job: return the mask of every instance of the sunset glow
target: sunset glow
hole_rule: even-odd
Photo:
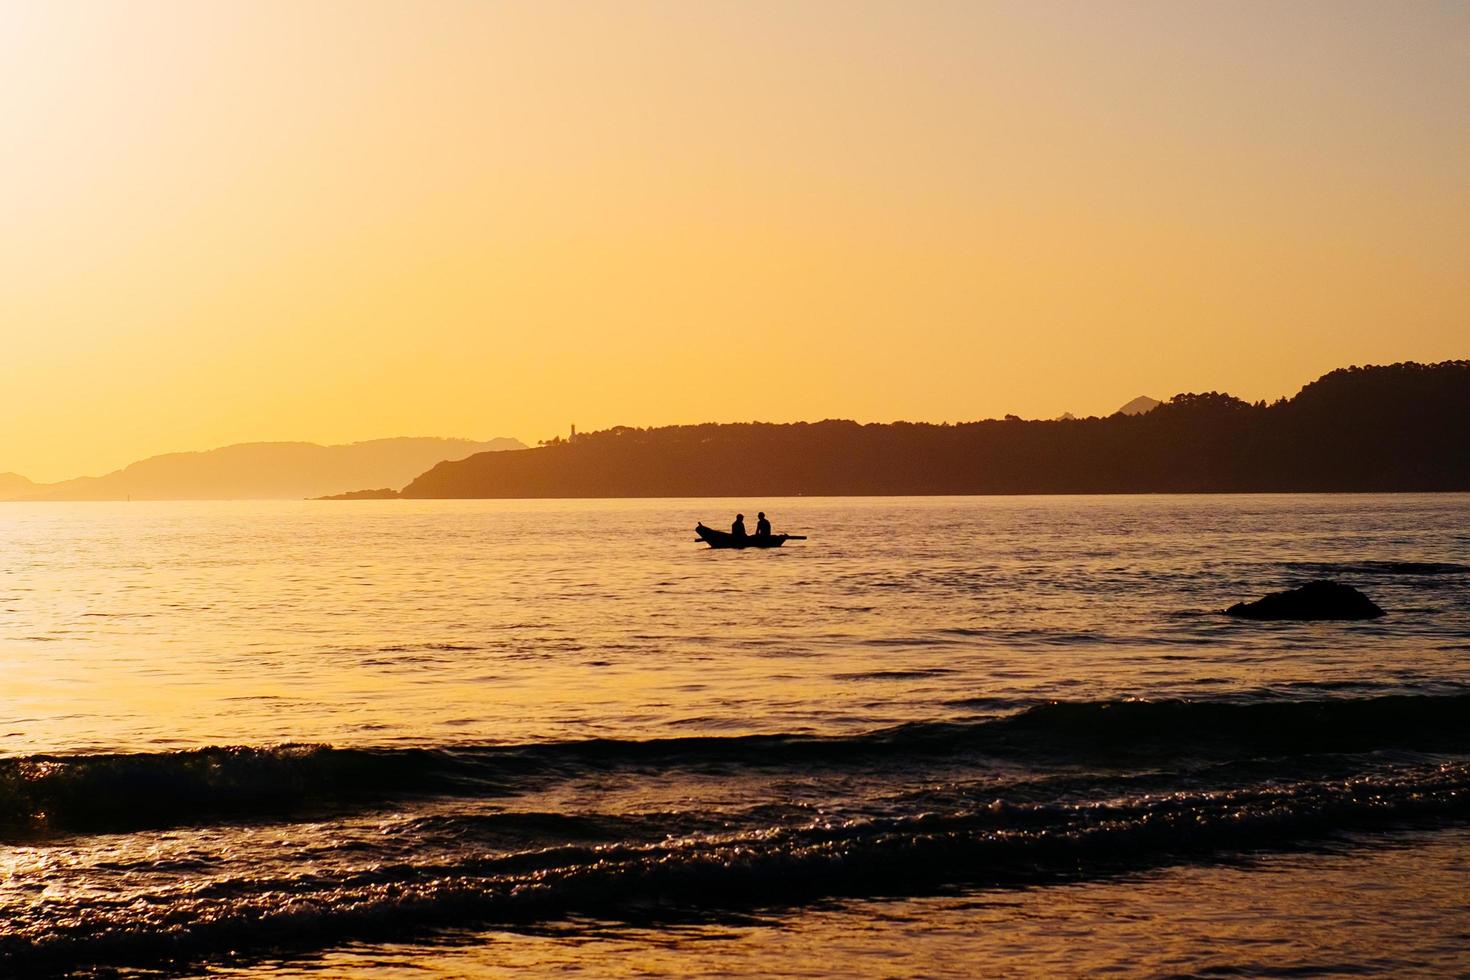
[[[0,0],[0,862],[0,977],[606,977],[1470,976],[1470,558],[1470,0]]]
[[[155,453],[267,438],[341,442],[400,434],[543,439],[578,427],[841,417],[878,421],[1105,414],[1135,395],[1218,389],[1251,399],[1289,395],[1304,381],[1343,364],[1462,357],[1470,306],[1470,10],[1463,4],[1304,3],[1263,7],[1219,3],[1035,4],[902,3],[311,3],[8,5],[0,9],[0,114],[11,137],[0,161],[0,410],[7,419],[0,466],[42,481],[102,472]],[[762,384],[710,383],[748,373]]]

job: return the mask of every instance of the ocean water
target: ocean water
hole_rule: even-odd
[[[1147,975],[1466,972],[1470,961],[1470,494],[876,499],[0,504],[0,975],[489,976],[528,970],[613,975],[1017,975],[1110,969]],[[1360,586],[1390,614],[1365,623],[1250,623],[1219,615],[1223,606],[1320,577]],[[810,535],[777,551],[713,552],[694,541],[691,527],[764,508],[780,530]]]

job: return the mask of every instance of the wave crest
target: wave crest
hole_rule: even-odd
[[[313,948],[353,939],[487,923],[545,922],[573,915],[621,917],[638,908],[646,913],[795,904],[824,897],[911,894],[955,884],[1035,884],[1144,867],[1226,851],[1279,847],[1310,839],[1428,819],[1463,819],[1470,815],[1470,765],[1408,767],[1387,775],[1206,792],[1173,792],[1128,800],[1069,805],[982,803],[965,810],[682,837],[654,843],[546,848],[490,858],[468,854],[459,862],[383,867],[370,876],[309,875],[289,881],[244,877],[171,892],[166,900],[104,904],[63,900],[40,916],[11,922],[0,940],[0,966],[15,972],[75,969],[104,961],[112,966],[186,960],[253,949]]]
[[[29,757],[0,760],[0,838],[51,832],[105,832],[226,819],[285,817],[338,808],[368,806],[415,795],[489,796],[533,790],[550,782],[603,773],[799,768],[808,773],[859,766],[904,766],[925,758],[1069,761],[1097,766],[1162,764],[1185,757],[1214,758],[1365,752],[1386,749],[1456,752],[1470,750],[1470,693],[1308,700],[1050,702],[988,719],[915,723],[862,734],[837,736],[783,734],[638,740],[597,739],[584,741],[445,748],[337,748],[321,745],[207,748],[182,752]]]

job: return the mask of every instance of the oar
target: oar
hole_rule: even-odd
[[[803,535],[793,535],[785,534],[781,536],[789,540],[807,540],[807,536]]]

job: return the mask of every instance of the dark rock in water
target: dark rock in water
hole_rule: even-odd
[[[1376,618],[1385,615],[1384,610],[1355,588],[1332,581],[1315,581],[1296,589],[1274,593],[1253,602],[1236,604],[1225,610],[1225,614],[1235,617],[1258,620],[1355,620]]]

